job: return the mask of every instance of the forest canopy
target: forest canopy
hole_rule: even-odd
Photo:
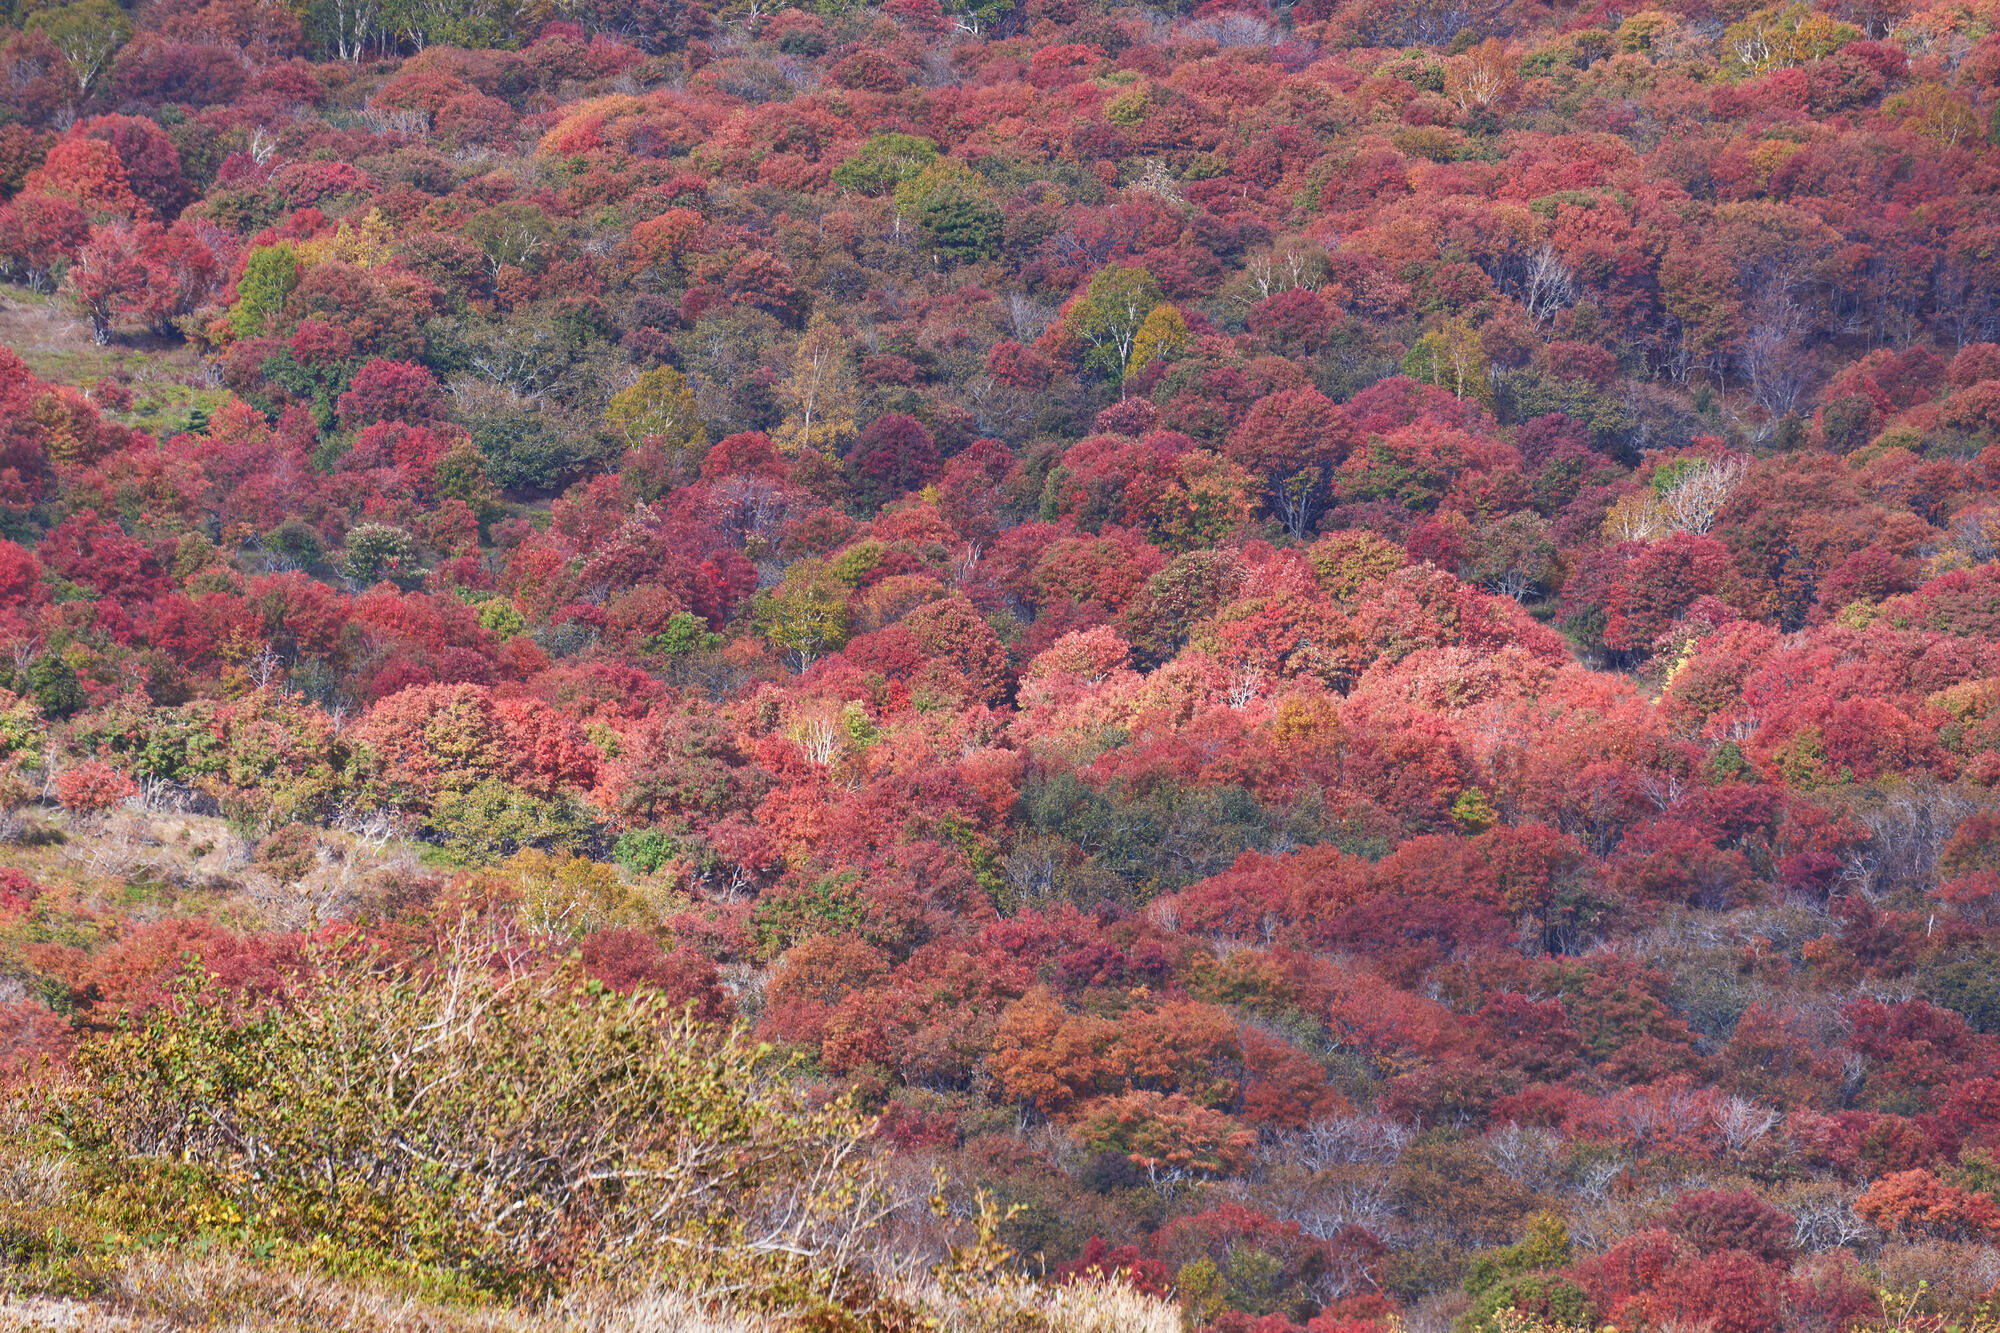
[[[529,1319],[647,1290],[809,1329],[1199,1327],[1226,1333],[1523,1333],[1581,1326],[1752,1333],[1959,1326],[2000,1282],[2000,8],[1960,0],[1295,0],[885,0],[491,0],[11,0],[0,25],[0,1076],[0,1165],[26,1186],[0,1208],[7,1289],[170,1320],[165,1271],[275,1296],[274,1272]]]

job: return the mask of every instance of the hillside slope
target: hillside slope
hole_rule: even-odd
[[[0,855],[0,1068],[13,1196],[0,1204],[7,1292],[137,1320],[266,1322],[563,1320],[609,1328],[650,1291],[805,1328],[1086,1327],[1179,1319],[1226,1333],[1487,1333],[1528,1324],[1801,1333],[1970,1319],[2000,1277],[2000,40],[1992,4],[1335,0],[1177,7],[1056,0],[422,5],[409,0],[25,0],[0,18]]]

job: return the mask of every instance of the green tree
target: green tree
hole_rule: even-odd
[[[951,159],[940,159],[896,186],[895,199],[898,212],[914,220],[937,253],[957,263],[998,257],[1005,222],[983,179],[961,162]]]
[[[1493,401],[1493,393],[1488,371],[1488,361],[1480,345],[1478,333],[1466,318],[1454,318],[1441,328],[1422,335],[1404,357],[1401,369],[1411,379],[1445,388],[1461,399],[1470,396],[1490,407]]]
[[[790,374],[777,390],[788,410],[776,433],[777,443],[789,453],[804,448],[836,450],[855,434],[859,400],[848,352],[848,338],[823,314],[815,313],[794,349]]]
[[[953,0],[946,8],[959,30],[977,36],[1018,8],[1018,0]]]
[[[1161,288],[1151,274],[1141,267],[1109,265],[1093,276],[1084,295],[1070,310],[1066,324],[1067,332],[1085,347],[1084,366],[1121,381],[1126,374],[1139,333],[1162,298]]]
[[[461,234],[484,252],[493,271],[509,266],[525,269],[549,246],[556,234],[556,227],[545,210],[523,202],[510,202],[497,205],[474,216],[462,227]]]
[[[526,632],[526,621],[512,601],[504,597],[496,597],[482,604],[479,611],[479,623],[499,640],[508,640]]]
[[[487,476],[497,485],[509,491],[556,492],[609,443],[596,431],[562,430],[562,422],[551,425],[553,413],[533,414],[525,399],[510,404],[512,410],[463,412]]]
[[[371,583],[385,576],[403,572],[414,555],[414,544],[409,534],[400,528],[380,523],[363,523],[349,530],[346,537],[344,558],[341,563],[341,572],[358,582]]]
[[[458,864],[475,865],[491,863],[525,848],[552,848],[575,853],[586,844],[596,829],[588,813],[570,796],[543,798],[497,779],[489,779],[438,801],[426,824],[440,839],[446,858]]]
[[[932,140],[900,133],[887,132],[874,135],[831,173],[832,183],[843,189],[870,195],[886,193],[919,174],[938,160],[940,151]]]
[[[721,636],[710,631],[706,620],[690,611],[677,611],[660,631],[646,639],[644,645],[647,651],[668,657],[676,657],[699,651],[713,650],[721,645]]]
[[[1197,549],[1179,555],[1164,569],[1153,575],[1125,611],[1123,627],[1141,665],[1151,667],[1169,660],[1187,644],[1195,628],[1237,595],[1245,580],[1247,570],[1240,556],[1229,550]]]
[[[619,836],[611,853],[616,864],[634,876],[650,875],[678,858],[688,855],[688,849],[679,839],[660,829],[647,828],[630,830]]]
[[[1927,965],[1921,975],[1924,992],[1933,1002],[1958,1012],[1980,1033],[2000,1033],[2000,949],[1985,945],[1965,947],[1955,958],[1939,959]]]
[[[1564,1326],[1590,1326],[1596,1322],[1596,1312],[1584,1291],[1550,1271],[1565,1267],[1571,1261],[1572,1245],[1567,1226],[1559,1215],[1543,1211],[1529,1219],[1524,1239],[1512,1245],[1492,1250],[1476,1258],[1465,1281],[1466,1293],[1474,1298],[1472,1308],[1455,1324],[1459,1333],[1487,1333],[1501,1312],[1512,1309]]]
[[[527,7],[510,0],[409,0],[387,0],[381,9],[380,26],[419,51],[431,45],[450,45],[470,50],[503,47],[518,36],[520,23],[527,17]]]
[[[1534,600],[1545,593],[1557,575],[1559,552],[1548,522],[1532,512],[1524,509],[1480,525],[1476,530],[1471,555],[1470,581],[1521,601]]]
[[[380,35],[382,28],[382,0],[308,0],[303,16],[307,33],[325,50],[346,61],[357,61],[372,40]]]
[[[248,256],[244,274],[237,287],[238,299],[229,314],[231,326],[240,338],[263,334],[282,309],[286,300],[299,281],[299,271],[296,255],[290,242],[254,248]]]
[[[1130,86],[1105,104],[1106,118],[1114,124],[1131,127],[1142,123],[1151,107],[1151,90],[1147,82],[1141,81]]]
[[[578,937],[606,927],[652,929],[677,905],[669,895],[659,892],[659,886],[638,886],[621,877],[617,867],[626,865],[626,859],[618,856],[618,866],[595,861],[579,856],[558,856],[537,850],[523,850],[507,861],[503,869],[513,877],[520,894],[519,920],[529,929],[539,934]],[[635,835],[629,833],[618,839],[621,848]],[[671,851],[649,870],[671,860]]]
[[[25,674],[27,690],[45,716],[67,718],[81,711],[88,703],[75,670],[61,653],[52,651],[41,654],[30,664]]]
[[[501,509],[499,496],[488,475],[485,461],[470,441],[462,439],[440,458],[433,470],[439,500],[458,499],[470,508],[483,528],[497,517]]]
[[[1778,69],[1815,62],[1863,36],[1858,28],[1818,12],[1801,0],[1756,11],[1726,29],[1723,39],[1723,74],[1737,78],[1750,78]]]
[[[815,559],[796,562],[788,569],[783,582],[756,598],[754,617],[756,625],[773,649],[790,657],[801,672],[825,652],[836,650],[846,641],[848,631],[847,590],[826,562]]]
[[[108,68],[117,52],[130,38],[134,29],[126,12],[108,0],[78,0],[74,3],[36,12],[28,17],[23,27],[44,33],[62,52],[80,97],[88,95]]]
[[[1596,1326],[1599,1316],[1587,1293],[1568,1279],[1551,1273],[1534,1273],[1506,1279],[1485,1291],[1453,1326],[1458,1333],[1502,1333],[1510,1327],[1510,1314],[1525,1315],[1538,1328],[1587,1329]]]

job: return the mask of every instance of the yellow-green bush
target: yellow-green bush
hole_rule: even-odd
[[[867,1146],[870,1123],[842,1101],[819,1104],[760,1048],[670,1011],[649,994],[619,995],[566,968],[512,964],[506,939],[465,930],[430,967],[391,966],[372,956],[327,950],[282,1001],[246,1002],[189,975],[171,1007],[126,1030],[90,1039],[77,1052],[78,1079],[54,1112],[97,1193],[124,1210],[119,1224],[138,1234],[222,1233],[304,1256],[330,1271],[400,1271],[485,1290],[535,1290],[578,1278],[727,1285],[744,1304],[794,1308],[833,1301],[852,1278],[858,1248],[879,1207]]]

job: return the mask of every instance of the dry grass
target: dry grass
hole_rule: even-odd
[[[17,353],[39,379],[52,383],[87,387],[106,377],[127,385],[133,397],[132,410],[110,414],[119,421],[152,432],[182,429],[194,407],[213,412],[228,396],[210,384],[208,371],[185,342],[133,328],[120,328],[111,346],[97,347],[88,324],[60,297],[29,292],[9,285],[0,296],[0,344]]]
[[[527,1333],[528,1329],[563,1328],[508,1310],[466,1311],[360,1285],[343,1283],[305,1272],[254,1265],[232,1254],[193,1258],[166,1253],[141,1253],[130,1256],[121,1267],[108,1314],[125,1319],[124,1328],[195,1333],[322,1333],[334,1329],[368,1333]]]
[[[0,1301],[0,1333],[34,1330],[73,1330],[82,1333],[92,1330],[129,1330],[131,1326],[128,1321],[96,1311],[78,1302],[31,1300],[27,1301]]]
[[[1927,1294],[1941,1301],[1970,1304],[1984,1299],[2000,1281],[2000,1247],[1972,1242],[1929,1240],[1913,1242],[1892,1242],[1884,1246],[1872,1264],[1886,1288],[1900,1292],[1916,1291],[1920,1283],[1927,1284]]]
[[[73,1195],[70,1165],[64,1158],[36,1154],[0,1157],[0,1198],[6,1199],[11,1207],[31,1209],[52,1208],[69,1201]]]
[[[1183,1326],[1181,1312],[1176,1304],[1140,1294],[1127,1286],[1115,1284],[1079,1284],[1057,1289],[1048,1300],[1047,1315],[1052,1328],[1060,1333],[1179,1333]]]
[[[116,341],[110,346],[97,347],[88,323],[57,295],[33,293],[10,285],[0,297],[0,341],[22,358],[38,377],[57,383],[78,384],[123,371],[133,375],[143,366],[158,370],[179,359],[183,370],[193,370],[194,358],[183,346],[158,340],[154,346]]]
[[[766,1320],[730,1313],[716,1313],[705,1303],[679,1292],[661,1292],[624,1304],[599,1321],[592,1321],[595,1333],[776,1333],[776,1326]]]
[[[19,1301],[0,1304],[0,1333],[21,1329],[121,1330],[127,1333],[504,1333],[784,1333],[784,1321],[739,1314],[686,1292],[664,1291],[629,1300],[582,1293],[549,1310],[465,1309],[299,1271],[256,1265],[230,1253],[199,1256],[142,1251],[124,1257],[111,1279],[112,1290],[89,1304],[72,1301]],[[1006,1280],[972,1292],[950,1291],[931,1283],[906,1285],[894,1293],[940,1333],[1181,1333],[1179,1308],[1115,1284],[1083,1284],[1051,1290],[1023,1280]]]
[[[1181,1333],[1183,1326],[1180,1307],[1114,1283],[1084,1283],[1049,1289],[1021,1279],[1003,1279],[971,1291],[951,1291],[933,1283],[911,1284],[897,1293],[927,1316],[940,1333]]]
[[[60,858],[76,877],[150,881],[183,888],[214,887],[232,883],[248,868],[249,846],[220,819],[191,815],[155,814],[126,806],[103,816],[71,820],[71,829]]]
[[[48,882],[68,882],[132,906],[133,886],[145,886],[157,903],[188,893],[205,894],[205,911],[271,929],[300,930],[351,917],[392,878],[420,872],[418,852],[407,842],[329,828],[315,831],[314,865],[296,882],[282,882],[253,861],[254,844],[218,817],[170,809],[150,809],[136,800],[104,815],[81,819],[55,813],[67,826],[65,840],[49,849],[10,849],[9,862]]]

